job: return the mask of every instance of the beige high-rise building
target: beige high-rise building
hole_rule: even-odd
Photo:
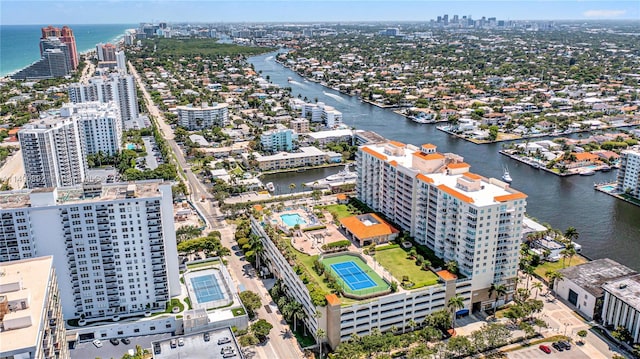
[[[491,284],[510,284],[517,275],[519,251],[527,196],[523,193],[513,189],[508,184],[493,178],[486,178],[470,172],[470,167],[461,156],[451,153],[438,153],[435,145],[425,144],[420,147],[392,141],[361,146],[357,155],[357,198],[411,234],[418,243],[425,245],[446,261],[455,261],[460,273],[472,280],[472,310],[484,309],[493,303],[486,293]]]
[[[61,299],[58,288],[58,280],[53,265],[53,256],[47,256],[4,263],[0,264],[0,358],[32,358],[41,359],[70,358],[66,338],[66,332],[61,307]]]

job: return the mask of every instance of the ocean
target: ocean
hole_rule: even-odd
[[[39,42],[41,35],[41,28],[50,25],[0,25],[0,78],[21,69],[40,59]],[[88,51],[94,49],[97,43],[102,43],[113,42],[119,37],[124,35],[125,30],[138,27],[137,25],[129,24],[89,25],[85,24],[81,25],[77,24],[76,25],[66,24],[74,31],[77,49],[79,53]],[[52,24],[53,26],[60,27],[64,26],[65,24],[60,25]]]

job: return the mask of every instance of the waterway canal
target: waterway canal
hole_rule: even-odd
[[[434,143],[440,152],[452,152],[463,156],[472,167],[472,171],[487,177],[501,178],[503,166],[508,166],[513,180],[512,187],[528,194],[527,213],[541,222],[563,230],[570,226],[576,227],[580,235],[577,242],[583,245],[583,254],[593,259],[608,257],[640,271],[640,208],[619,200],[593,189],[594,182],[615,181],[616,170],[587,177],[573,176],[563,178],[538,170],[499,154],[500,144],[477,145],[448,135],[440,131],[432,124],[418,124],[392,112],[362,102],[357,99],[308,81],[274,61],[274,52],[248,59],[262,76],[283,87],[291,87],[293,96],[301,95],[312,101],[316,99],[334,107],[343,113],[343,122],[358,129],[370,130],[390,139],[413,144]],[[334,168],[268,176],[265,182],[272,181],[286,193],[289,183],[296,183],[296,191],[301,190],[299,183],[312,181],[339,171],[339,166]]]

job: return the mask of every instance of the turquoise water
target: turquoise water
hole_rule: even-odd
[[[133,144],[127,144],[126,147],[126,149],[131,150],[135,150],[136,148],[137,147]]]
[[[304,219],[303,220],[299,214],[282,214],[284,215],[280,215],[280,216],[282,220],[287,226],[292,227],[293,227],[297,224],[306,224],[306,222]]]
[[[50,24],[45,25],[0,25],[0,76],[4,76],[19,70],[40,59],[39,44],[41,33],[41,28]],[[67,24],[73,30],[76,40],[76,46],[79,53],[94,49],[97,43],[115,42],[115,40],[123,35],[126,29],[135,28],[136,25],[117,24],[105,25],[77,25]],[[51,24],[61,28],[64,24]]]
[[[610,192],[614,190],[615,188],[615,186],[611,185],[607,185],[602,187],[601,186],[601,190],[608,192]]]

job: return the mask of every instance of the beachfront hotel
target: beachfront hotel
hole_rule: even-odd
[[[8,191],[0,193],[0,262],[9,262],[46,255],[53,256],[53,264],[59,278],[65,278],[59,283],[62,311],[67,319],[82,319],[88,324],[92,322],[142,316],[147,312],[164,311],[168,298],[180,293],[177,252],[173,215],[171,183],[149,180],[131,184],[123,183],[102,185],[96,184],[69,187]]]
[[[425,144],[419,147],[392,141],[361,146],[357,154],[357,167],[358,177],[356,189],[358,199],[406,231],[419,243],[425,245],[434,251],[437,256],[447,261],[455,261],[460,273],[471,280],[473,295],[470,309],[475,311],[487,308],[493,304],[487,293],[491,284],[509,284],[516,278],[523,219],[525,214],[526,195],[513,189],[507,184],[493,178],[489,179],[470,172],[470,167],[461,156],[450,153],[438,153],[435,145]]]
[[[58,280],[51,256],[47,256],[4,263],[0,267],[0,326],[1,330],[0,351],[0,358],[24,358],[61,359],[69,357],[65,326],[61,309],[61,300],[58,288]]]

